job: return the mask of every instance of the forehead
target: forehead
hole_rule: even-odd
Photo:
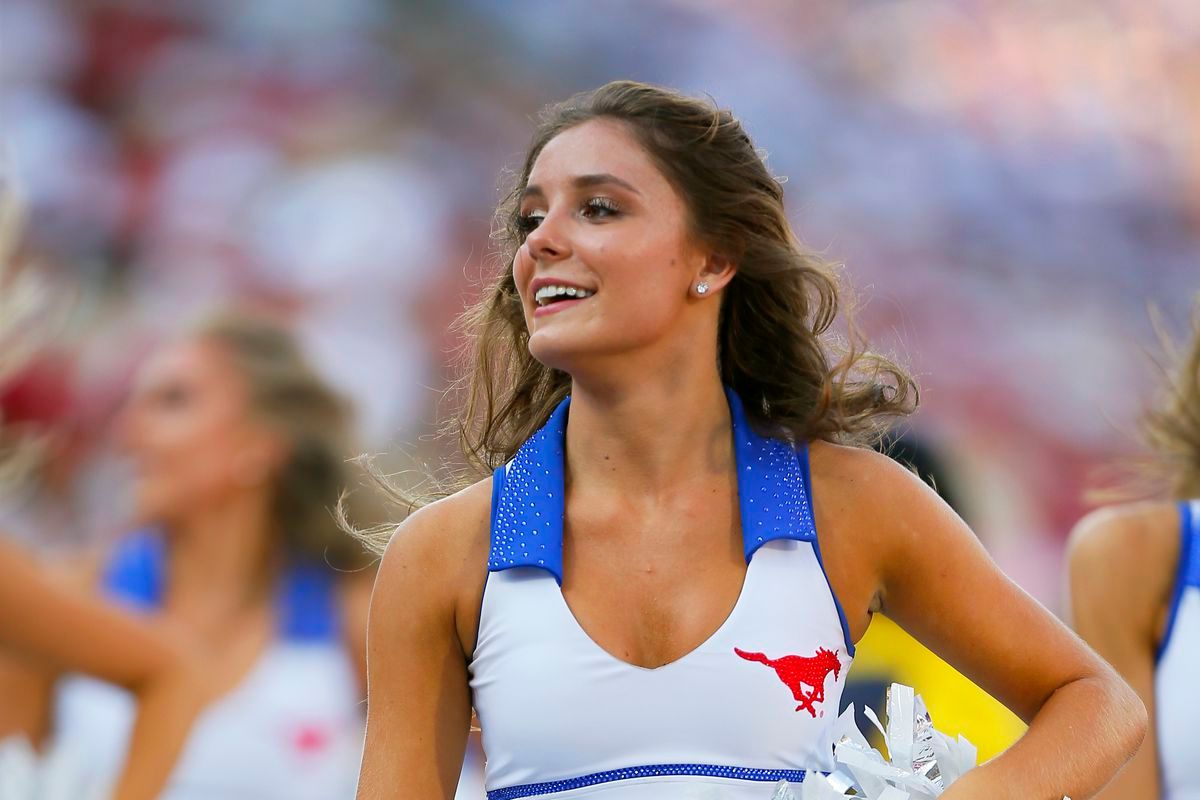
[[[582,175],[611,174],[633,185],[644,195],[674,194],[673,188],[627,126],[620,121],[608,119],[595,119],[570,128],[556,136],[547,143],[535,161],[530,173],[528,184],[548,189]]]
[[[231,368],[215,344],[193,338],[172,341],[163,345],[150,356],[139,371],[136,383],[138,387],[144,389],[180,381],[195,382],[223,381],[234,377]]]

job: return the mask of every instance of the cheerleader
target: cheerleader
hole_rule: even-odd
[[[494,469],[491,477],[414,513],[391,538],[380,567],[369,618],[369,721],[358,798],[451,797],[473,705],[482,727],[488,797],[638,800],[668,797],[764,798],[781,777],[794,782],[832,767],[832,730],[848,668],[873,613],[884,612],[1031,724],[1015,746],[950,787],[945,800],[1090,797],[1136,749],[1146,726],[1142,704],[1113,670],[999,571],[964,524],[919,479],[881,454],[853,446],[914,405],[914,384],[898,366],[854,348],[834,359],[826,333],[836,315],[839,291],[827,267],[799,249],[783,210],[783,194],[739,122],[726,111],[657,87],[618,81],[547,110],[502,214],[511,257],[468,320],[476,349],[464,426],[466,452]]]
[[[292,338],[275,324],[230,314],[212,320],[157,352],[137,377],[135,389],[119,425],[121,440],[135,467],[134,502],[141,529],[119,541],[97,572],[97,585],[111,598],[151,613],[193,641],[203,657],[205,701],[161,796],[165,800],[202,797],[323,800],[352,793],[362,746],[363,643],[369,577],[355,572],[336,573],[328,564],[347,564],[352,555],[330,512],[343,489],[348,407],[310,368]],[[89,767],[88,785],[107,785],[130,744],[131,703],[111,687],[88,678],[70,677],[56,683],[52,745]]]

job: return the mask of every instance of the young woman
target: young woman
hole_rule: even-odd
[[[944,795],[947,800],[1089,797],[1130,757],[1144,733],[1144,709],[1121,679],[1073,635],[997,570],[968,529],[919,479],[881,454],[847,445],[913,405],[911,381],[889,362],[854,351],[833,364],[824,335],[836,313],[838,291],[826,268],[800,251],[784,215],[782,191],[731,114],[654,86],[619,81],[550,109],[539,128],[504,216],[512,257],[473,316],[477,351],[465,428],[467,451],[497,469],[488,479],[416,511],[393,536],[380,566],[370,615],[367,743],[359,786],[361,800],[451,796],[473,704],[483,730],[489,798],[764,798],[774,781],[832,768],[831,731],[847,669],[873,612],[882,610],[1031,723],[1028,733],[1006,753],[969,774]]]
[[[1071,536],[1069,584],[1075,628],[1104,657],[1109,660],[1138,693],[1149,712],[1152,724],[1138,753],[1101,796],[1106,800],[1200,799],[1200,690],[1194,676],[1200,665],[1200,305],[1192,339],[1166,404],[1146,417],[1151,441],[1162,453],[1171,478],[1173,501],[1131,503],[1100,509],[1082,519]]]
[[[101,571],[100,583],[109,596],[159,613],[164,622],[184,630],[205,655],[209,700],[196,722],[162,797],[243,797],[323,800],[352,792],[362,743],[363,642],[368,581],[362,573],[337,574],[326,563],[347,566],[347,544],[330,513],[343,488],[348,411],[343,401],[318,378],[284,330],[251,317],[219,317],[159,352],[142,371],[121,425],[122,439],[136,466],[135,500],[138,517],[149,528],[120,542]],[[131,708],[105,684],[73,678],[59,687],[55,717],[55,745],[93,767],[92,782],[104,785],[126,749]]]

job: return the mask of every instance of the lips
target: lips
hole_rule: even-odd
[[[562,312],[585,302],[587,298],[576,297],[555,301],[543,306],[539,306],[534,309],[534,317],[538,318]]]

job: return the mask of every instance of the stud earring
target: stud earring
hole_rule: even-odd
[[[701,281],[696,284],[696,293],[700,295],[704,295],[708,292],[709,288],[709,284],[705,281]]]

